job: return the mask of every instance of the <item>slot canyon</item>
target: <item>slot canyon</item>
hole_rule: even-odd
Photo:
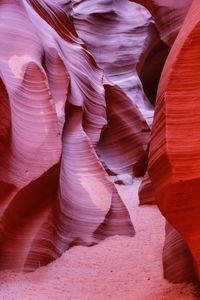
[[[0,300],[182,300],[200,299],[200,88],[200,0],[0,0],[0,226]]]

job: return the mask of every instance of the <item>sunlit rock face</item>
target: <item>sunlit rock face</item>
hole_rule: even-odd
[[[198,79],[200,75],[199,57],[200,31],[199,23],[200,17],[200,4],[198,0],[194,0],[192,5],[169,55],[162,74],[158,90],[154,122],[150,144],[149,165],[148,171],[153,184],[156,200],[161,211],[168,221],[176,230],[180,235],[184,240],[182,247],[189,247],[192,258],[192,264],[198,277],[200,276],[200,242],[199,237],[200,227],[199,216],[200,212],[199,197],[200,159],[199,154],[200,150],[199,137],[199,113],[200,109],[199,102],[199,84]],[[176,265],[171,258],[171,270],[168,268],[165,273],[172,277],[172,273],[179,275],[176,269]],[[177,248],[176,245],[172,243],[171,246],[176,252]],[[188,255],[189,251],[182,251],[183,255]],[[186,270],[187,274],[191,274],[191,270]],[[166,249],[164,259],[166,258]]]
[[[18,270],[32,270],[55,259],[73,245],[92,245],[111,235],[119,234],[133,236],[134,230],[129,215],[105,169],[116,174],[127,173],[133,176],[144,174],[146,166],[146,156],[150,130],[144,118],[128,92],[131,88],[130,80],[134,79],[127,62],[119,76],[119,82],[116,81],[118,65],[113,69],[106,64],[104,71],[100,68],[105,66],[97,63],[82,40],[76,32],[70,12],[76,12],[76,4],[68,1],[7,0],[0,3],[0,38],[3,42],[0,48],[0,152],[0,217],[0,268],[10,268]],[[141,21],[150,26],[144,17],[147,13],[142,12]],[[139,54],[132,64],[134,68],[139,58]],[[149,37],[142,31],[144,41]],[[127,86],[124,82],[123,76],[127,78]],[[146,107],[141,100],[141,106]],[[113,34],[120,34],[116,30]],[[122,42],[121,47],[125,47]]]

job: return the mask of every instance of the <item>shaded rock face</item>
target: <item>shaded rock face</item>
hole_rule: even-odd
[[[200,212],[199,199],[199,194],[200,160],[199,153],[200,149],[199,140],[199,84],[197,79],[200,75],[199,56],[200,30],[199,24],[200,16],[200,5],[199,1],[193,1],[187,16],[169,55],[163,71],[158,90],[154,122],[152,132],[150,146],[148,171],[153,185],[156,200],[162,213],[178,233],[170,236],[169,231],[166,237],[166,244],[164,252],[164,261],[165,273],[167,277],[177,281],[182,280],[192,274],[190,265],[194,266],[198,279],[200,275],[200,242],[199,237],[200,227],[199,216]],[[179,266],[174,262],[176,259],[177,247],[185,258],[182,271]],[[174,253],[174,258],[168,259]],[[180,241],[180,237],[186,242]],[[186,251],[186,246],[189,247]]]

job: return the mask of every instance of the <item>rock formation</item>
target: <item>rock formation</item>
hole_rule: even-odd
[[[192,0],[177,1],[171,0],[129,0],[135,2],[142,5],[148,9],[151,14],[155,19],[156,26],[160,35],[161,38],[167,45],[172,46],[180,30],[189,8],[192,2]]]
[[[132,184],[132,177],[144,177],[139,192],[140,204],[151,204],[156,202],[167,220],[166,237],[163,253],[164,277],[173,282],[195,280],[195,276],[200,277],[199,202],[199,128],[200,124],[199,89],[200,58],[199,50],[200,36],[199,31],[200,9],[199,1],[145,0],[126,1],[118,0],[98,0],[91,4],[89,0],[5,0],[0,2],[0,38],[2,42],[0,50],[0,268],[31,271],[54,260],[70,247],[78,245],[91,246],[114,234],[134,236],[135,232],[129,214],[109,176],[113,174],[120,184],[125,175]],[[154,105],[156,106],[154,122],[152,127]],[[149,146],[151,126],[152,132]]]
[[[127,111],[129,110],[129,120],[126,126],[134,123],[133,118],[135,119],[134,114],[130,110],[130,99],[133,102],[132,109],[137,110],[136,105],[150,126],[151,126],[154,107],[158,83],[163,65],[169,52],[169,46],[162,41],[151,16],[145,8],[137,4],[126,1],[116,0],[112,1],[108,0],[97,0],[93,6],[89,0],[83,1],[71,1],[71,7],[68,2],[68,12],[72,19],[78,33],[95,59],[97,63],[104,71],[107,79],[120,86],[123,92],[117,92],[118,96],[113,95],[110,100],[107,97],[108,112],[114,109],[114,105],[113,101],[115,97],[126,103]],[[122,125],[121,120],[117,128],[112,121],[104,133],[100,142],[100,149],[104,151],[103,157],[109,156],[109,168],[114,172],[130,172],[132,171],[121,167],[127,162],[122,162],[124,150],[131,161],[136,156],[131,152],[136,151],[129,143],[129,139],[126,133],[119,129]],[[152,190],[150,178],[147,182],[146,179],[141,186],[140,193],[141,203],[153,202],[153,195],[148,194]],[[116,142],[120,134],[120,139],[124,141],[121,145],[121,151]],[[122,113],[126,114],[125,107],[122,112],[116,106],[116,110],[122,119]],[[133,174],[137,176],[144,175],[140,170]],[[114,145],[108,144],[108,140],[114,140]],[[116,163],[120,166],[111,166],[111,161]],[[135,132],[137,125],[130,125]],[[105,145],[105,137],[107,141]],[[146,199],[141,198],[146,197]]]
[[[125,90],[116,85],[106,71],[99,68],[83,42],[79,37],[69,16],[70,2],[34,0],[5,0],[0,5],[0,14],[1,18],[0,37],[3,43],[0,49],[0,90],[1,94],[0,117],[0,193],[1,197],[0,208],[0,268],[10,268],[18,270],[32,270],[53,260],[74,245],[93,245],[108,236],[118,234],[134,236],[134,230],[127,210],[121,200],[105,169],[119,174],[127,170],[131,175],[144,174],[146,163],[146,153],[149,136],[149,127],[135,103],[128,98]],[[116,133],[121,128],[121,135]],[[108,155],[113,148],[113,155]],[[121,157],[126,152],[127,156]],[[128,139],[127,145],[124,139]]]
[[[152,124],[153,107],[149,102],[144,92],[138,73],[138,69],[142,69],[142,61],[145,61],[147,54],[150,50],[150,45],[156,44],[159,39],[158,34],[151,16],[145,8],[129,1],[113,0],[96,0],[95,5],[91,5],[91,0],[77,1],[72,0],[70,14],[77,32],[86,45],[88,49],[92,54],[98,65],[102,68],[107,79],[119,86],[138,107],[149,124]]]
[[[192,2],[192,0],[180,1],[176,1],[172,0],[168,1],[164,0],[130,0],[145,7],[146,7],[154,18],[156,27],[158,31],[161,40],[158,39],[150,42],[148,45],[147,50],[145,54],[143,54],[144,58],[145,59],[141,59],[138,69],[139,76],[142,82],[145,93],[150,101],[154,104],[157,91],[157,82],[159,81],[161,72],[166,58],[169,52],[170,48],[173,44],[180,30],[184,20]],[[139,193],[140,203],[142,204],[153,203],[154,201],[153,188],[148,174],[147,173],[140,187]],[[155,80],[151,80],[152,77]]]
[[[184,240],[189,248],[192,255],[195,269],[198,277],[200,276],[200,247],[199,234],[200,228],[199,215],[200,211],[199,198],[199,188],[200,166],[199,153],[200,149],[199,142],[199,113],[200,109],[199,104],[199,85],[198,81],[200,69],[199,64],[200,59],[199,54],[200,33],[199,35],[200,5],[198,0],[194,0],[181,30],[171,50],[164,68],[158,90],[155,115],[151,138],[149,160],[149,172],[154,188],[156,200],[162,213],[173,227],[174,227]],[[174,263],[171,266],[171,272],[177,273],[177,282],[179,276]],[[174,249],[174,255],[177,250],[176,245],[171,244]],[[188,260],[188,251],[185,251],[185,260]],[[186,271],[191,274],[189,270]]]

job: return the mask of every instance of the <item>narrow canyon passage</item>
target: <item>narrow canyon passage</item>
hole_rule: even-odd
[[[64,253],[61,257],[46,267],[42,267],[32,273],[21,274],[6,271],[0,273],[0,300],[19,300],[23,299],[28,300],[56,300],[105,300],[109,299],[118,300],[186,300],[195,299],[195,288],[190,284],[171,284],[163,279],[162,260],[162,250],[164,239],[164,219],[161,215],[156,206],[138,206],[138,200],[137,191],[141,180],[135,179],[134,184],[129,186],[116,185],[123,199],[129,210],[135,225],[136,233],[135,237],[114,236],[105,240],[96,246],[91,247],[77,246]]]
[[[0,50],[0,300],[28,300],[33,299],[50,300],[107,300],[183,300],[200,298],[200,291],[191,282],[199,282],[200,276],[200,107],[200,0],[94,0],[2,0],[0,4],[0,39],[2,43]]]

